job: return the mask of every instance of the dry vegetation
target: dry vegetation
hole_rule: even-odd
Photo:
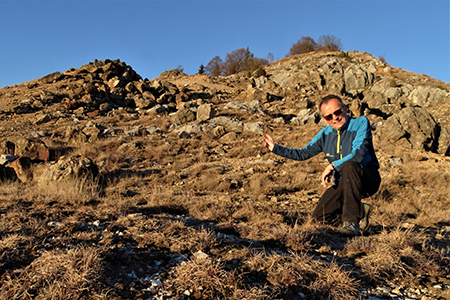
[[[427,282],[448,281],[449,249],[448,197],[450,190],[448,185],[438,183],[449,181],[448,159],[429,153],[405,153],[396,149],[378,150],[382,164],[383,184],[379,192],[367,201],[375,206],[370,229],[365,235],[348,240],[338,235],[335,228],[312,223],[308,217],[323,190],[317,180],[324,163],[321,157],[307,162],[286,161],[273,156],[261,148],[259,136],[247,136],[245,140],[222,144],[205,134],[186,140],[173,138],[170,146],[162,141],[172,138],[145,137],[134,141],[142,144],[142,149],[134,152],[134,163],[127,162],[127,152],[120,156],[109,150],[117,146],[115,141],[101,143],[94,147],[81,147],[77,151],[107,162],[102,184],[81,178],[66,182],[56,182],[43,186],[33,183],[3,183],[1,193],[1,246],[2,299],[132,298],[145,295],[142,291],[150,285],[148,277],[162,280],[164,289],[186,298],[223,299],[299,299],[303,297],[319,299],[356,299],[363,288],[388,280],[395,280],[413,286],[426,286]],[[404,158],[405,164],[395,167],[389,166],[388,159],[392,156]],[[305,139],[291,135],[290,140]],[[184,291],[191,291],[191,296],[185,296]],[[449,296],[444,290],[441,297]]]
[[[382,140],[374,141],[381,168],[382,184],[378,193],[364,201],[374,206],[370,227],[364,235],[349,239],[338,234],[337,228],[313,223],[309,216],[324,190],[320,183],[320,175],[326,163],[322,154],[303,163],[274,156],[262,147],[262,136],[249,132],[238,132],[235,139],[226,140],[217,138],[207,131],[184,138],[169,130],[172,124],[168,115],[124,113],[80,120],[85,123],[92,120],[118,130],[117,136],[100,139],[94,142],[61,144],[56,139],[48,138],[44,142],[50,147],[61,147],[70,156],[82,155],[93,159],[100,169],[99,177],[49,182],[2,182],[0,192],[0,299],[173,299],[366,299],[375,288],[395,284],[405,291],[427,290],[436,299],[449,299],[450,231],[450,159],[441,155],[396,147]],[[272,122],[275,117],[268,114],[257,119],[268,125],[264,128],[281,144],[300,147],[306,144],[321,127],[315,124],[299,126]],[[1,139],[17,139],[21,136],[29,136],[36,126],[23,115],[1,116],[1,128],[6,129],[16,126],[17,130],[2,130]],[[58,134],[73,124],[73,118],[60,118],[41,125],[39,129]],[[126,136],[121,133],[138,125],[158,127],[162,131],[142,136]],[[219,113],[254,121],[254,116],[224,110]],[[277,100],[270,104],[275,110],[289,110],[285,101]],[[403,164],[396,166],[390,164],[391,158],[402,158]]]

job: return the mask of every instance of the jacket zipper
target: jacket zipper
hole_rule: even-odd
[[[337,137],[338,135],[337,144],[337,155],[338,153],[341,160],[342,158],[342,148],[340,144],[340,130],[337,130]]]

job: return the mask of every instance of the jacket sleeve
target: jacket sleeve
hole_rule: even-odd
[[[284,147],[276,144],[272,152],[277,155],[287,158],[295,160],[299,160],[299,161],[308,159],[322,152],[323,150],[322,146],[323,144],[323,130],[322,130],[313,138],[314,139],[303,148],[299,149]]]
[[[341,172],[342,164],[346,161],[353,161],[365,165],[371,158],[368,152],[368,150],[372,142],[372,133],[370,123],[366,117],[362,117],[357,127],[356,134],[352,142],[352,151],[347,155],[341,159],[334,161],[334,167],[337,171]]]

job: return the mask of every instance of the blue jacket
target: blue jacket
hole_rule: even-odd
[[[296,160],[306,160],[324,151],[327,158],[330,163],[334,162],[335,174],[335,179],[339,180],[342,164],[346,161],[353,161],[359,163],[362,167],[366,167],[374,171],[378,172],[379,164],[374,151],[371,127],[369,121],[366,117],[353,118],[347,115],[347,120],[344,126],[338,130],[328,126],[324,127],[304,148],[300,149],[287,148],[276,144],[272,153],[288,158]]]

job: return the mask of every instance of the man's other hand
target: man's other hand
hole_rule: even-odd
[[[333,176],[334,166],[331,164],[329,164],[325,169],[322,174],[321,178],[322,184],[326,189],[327,186],[327,182],[331,182],[332,176]]]

